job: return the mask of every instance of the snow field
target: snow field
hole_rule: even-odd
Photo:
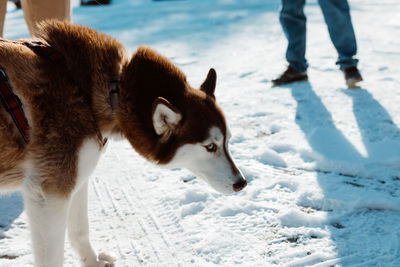
[[[220,195],[186,171],[161,169],[146,162],[133,151],[127,142],[111,142],[91,178],[89,197],[89,216],[93,245],[98,251],[113,252],[117,259],[116,266],[346,266],[399,266],[400,206],[400,115],[399,111],[400,43],[400,7],[395,0],[368,1],[364,0],[350,0],[353,21],[358,41],[361,72],[365,80],[360,91],[345,89],[342,74],[335,65],[336,53],[331,43],[317,1],[309,1],[306,7],[309,71],[310,82],[272,88],[270,81],[285,68],[284,55],[286,44],[278,19],[279,1],[237,0],[170,1],[166,2],[115,0],[111,6],[86,8],[75,4],[74,21],[108,33],[120,40],[133,53],[139,44],[149,45],[172,60],[186,73],[190,84],[198,88],[211,66],[217,70],[218,78],[216,96],[226,115],[233,135],[230,144],[233,156],[250,183],[245,190],[232,196]],[[18,194],[0,198],[0,259],[0,266],[30,266],[32,261],[27,220]],[[19,38],[28,36],[21,11],[12,11],[7,14],[5,34],[7,38]],[[67,243],[65,266],[77,266],[76,258]]]

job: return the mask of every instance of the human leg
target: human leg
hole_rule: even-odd
[[[307,62],[305,58],[306,44],[306,18],[304,14],[304,10],[305,0],[282,0],[282,8],[280,12],[280,22],[282,26],[283,30],[288,41],[288,45],[286,53],[286,58],[290,66],[297,71],[302,73],[306,71],[308,66]]]
[[[325,19],[328,29],[330,37],[338,53],[338,59],[336,64],[339,65],[341,70],[345,70],[345,69],[353,66],[357,66],[358,59],[354,58],[357,52],[357,48],[355,35],[352,23],[351,21],[350,10],[347,0],[318,0]]]
[[[43,20],[50,19],[56,19],[66,21],[71,21],[71,9],[70,0],[21,0],[22,7],[24,12],[25,19],[29,30],[32,36],[35,36],[37,29],[37,23]]]
[[[4,25],[5,18],[7,7],[7,0],[0,0],[0,37],[4,36],[3,35]]]

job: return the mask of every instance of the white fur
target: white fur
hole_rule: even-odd
[[[82,266],[87,267],[102,267],[107,266],[108,262],[98,259],[90,243],[89,234],[88,211],[88,179],[98,162],[102,151],[95,140],[90,139],[85,141],[79,152],[78,171],[76,187],[72,196],[68,219],[68,233],[71,245],[76,251],[80,257]]]
[[[29,218],[32,236],[33,249],[35,258],[35,266],[46,267],[61,267],[63,263],[65,232],[68,220],[68,231],[72,246],[77,251],[81,258],[83,266],[88,267],[99,267],[110,266],[107,262],[98,259],[90,244],[87,209],[87,194],[88,178],[94,169],[97,163],[101,153],[101,149],[95,140],[89,139],[84,142],[78,154],[77,177],[75,187],[70,198],[67,197],[63,198],[50,195],[43,192],[40,185],[41,181],[40,177],[33,172],[34,168],[30,167],[29,178],[25,179],[23,186],[24,197],[26,210]]]
[[[163,103],[158,103],[153,113],[153,124],[155,131],[158,135],[162,136],[163,140],[168,138],[175,127],[179,122],[182,118],[182,115],[176,112]]]
[[[233,184],[234,184],[242,179],[244,179],[241,173],[237,174],[233,173],[233,162],[228,159],[231,158],[228,146],[228,142],[230,135],[229,129],[226,134],[227,135],[226,142],[224,142],[224,136],[218,127],[212,127],[209,132],[209,137],[201,143],[195,144],[188,144],[184,145],[178,149],[173,159],[167,166],[173,168],[182,167],[186,168],[198,176],[212,186],[216,190],[222,193],[227,194],[234,193]],[[218,150],[214,153],[208,152],[205,147],[211,143],[217,144]]]
[[[79,151],[78,155],[77,176],[76,185],[74,189],[74,192],[78,191],[83,184],[86,183],[90,175],[91,175],[97,164],[102,152],[105,151],[105,148],[101,148],[96,140],[92,139],[87,139],[82,145]]]
[[[30,222],[35,260],[35,266],[46,267],[61,267],[63,263],[65,233],[68,223],[68,234],[72,246],[80,256],[82,267],[100,267],[111,266],[115,259],[105,254],[96,255],[90,243],[89,235],[87,199],[88,178],[94,169],[99,159],[102,149],[95,140],[89,139],[84,142],[78,154],[77,177],[75,187],[70,198],[61,198],[45,194],[41,188],[41,180],[32,167],[28,168],[30,175],[24,182],[23,187],[26,209]],[[244,179],[241,173],[232,172],[236,168],[230,158],[228,146],[229,130],[224,134],[216,127],[212,127],[209,132],[209,137],[201,143],[184,145],[178,149],[173,159],[167,166],[172,167],[185,167],[203,179],[219,192],[227,194],[234,192],[233,185],[237,182]],[[172,126],[179,122],[182,116],[165,105],[159,103],[153,115],[154,125],[162,135],[170,131]],[[210,154],[205,147],[211,143],[217,144],[218,150]]]
[[[64,244],[65,236],[66,223],[69,205],[69,200],[47,195],[44,194],[40,187],[39,180],[34,176],[30,176],[24,184],[24,203],[27,214],[29,218],[32,240],[33,249],[35,260],[35,266],[46,267],[58,267],[63,265]]]
[[[87,190],[88,184],[86,181],[81,187],[74,195],[72,199],[68,219],[68,233],[71,245],[76,251],[80,257],[81,261],[85,263],[92,263],[97,261],[97,257],[94,251],[91,246],[89,238],[88,215],[87,204]]]
[[[88,209],[88,182],[85,182],[81,187],[74,195],[72,199],[68,219],[68,233],[71,245],[78,254],[81,260],[82,266],[87,267],[101,267],[108,266],[107,264],[114,262],[116,260],[114,258],[107,255],[99,255],[99,260],[96,254],[91,245],[89,237]]]

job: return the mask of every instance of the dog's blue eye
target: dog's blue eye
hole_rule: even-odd
[[[209,152],[215,152],[217,150],[217,146],[213,143],[208,144],[210,145],[205,146],[206,150]]]

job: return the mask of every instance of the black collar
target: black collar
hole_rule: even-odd
[[[119,81],[117,77],[109,82],[109,102],[113,112],[115,112],[118,103],[119,87]]]

